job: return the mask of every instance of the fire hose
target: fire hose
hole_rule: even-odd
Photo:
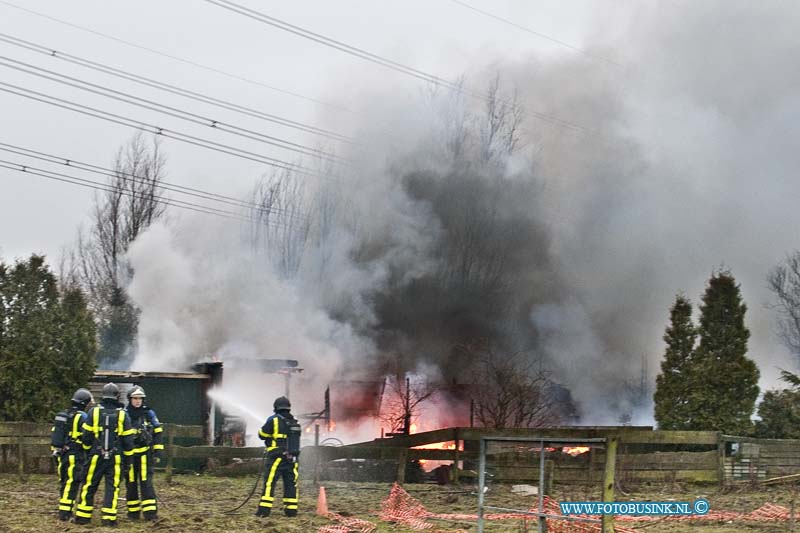
[[[259,484],[261,478],[264,473],[266,465],[267,458],[267,454],[266,449],[263,454],[263,458],[259,469],[259,473],[257,477],[256,481],[252,488],[250,492],[244,501],[236,507],[232,509],[223,512],[223,514],[233,514],[244,506],[251,498]]]

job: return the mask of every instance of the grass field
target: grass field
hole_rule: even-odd
[[[159,521],[155,523],[137,523],[126,520],[122,501],[118,531],[186,532],[190,531],[221,532],[255,531],[280,533],[313,532],[332,521],[314,514],[318,490],[308,482],[300,482],[300,516],[286,519],[277,505],[272,517],[261,519],[253,516],[259,495],[255,496],[236,514],[223,513],[237,506],[246,498],[254,484],[255,478],[231,478],[202,475],[176,475],[171,486],[162,478],[156,478],[156,486],[161,504]],[[97,506],[93,526],[81,526],[56,520],[57,488],[54,476],[32,475],[23,483],[13,474],[0,474],[0,532],[74,532],[94,529],[99,522]],[[675,487],[665,490],[654,488],[617,496],[619,500],[642,501],[690,501],[701,496],[707,498],[713,510],[749,512],[767,502],[790,507],[795,490],[789,487],[719,491],[716,487]],[[328,502],[331,511],[372,521],[380,532],[405,532],[414,530],[380,520],[377,515],[391,488],[388,483],[326,483]],[[406,489],[430,511],[438,513],[476,513],[477,498],[470,485],[444,486],[407,484]],[[788,523],[716,523],[712,522],[680,523],[661,521],[640,528],[641,532],[658,533],[688,531],[697,533],[782,532],[790,531]],[[535,497],[514,495],[509,485],[497,485],[492,487],[487,497],[491,504],[521,509],[533,506]],[[595,489],[560,486],[553,496],[558,500],[588,501],[601,499]],[[508,532],[535,531],[535,523],[529,522],[526,529],[521,519],[489,523],[487,532]],[[475,530],[474,522],[431,520],[439,531]],[[800,524],[794,530],[800,533]]]

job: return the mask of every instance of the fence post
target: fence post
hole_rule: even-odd
[[[401,449],[398,455],[398,460],[396,482],[401,485],[405,483],[405,474],[407,462],[408,450],[407,448],[401,448]]]
[[[455,447],[453,457],[452,480],[454,484],[459,484],[459,463],[460,459],[459,446],[460,443],[459,438],[459,431],[456,427],[454,434],[454,439]]]
[[[614,492],[615,474],[616,456],[618,440],[618,436],[612,436],[607,439],[605,465],[604,482],[602,496],[602,501],[607,502],[614,501]],[[602,515],[602,533],[614,533],[613,519],[613,515]]]
[[[18,428],[18,473],[20,481],[25,481],[24,467],[25,463],[25,447],[24,443],[25,423],[19,423]]]
[[[726,442],[723,438],[722,433],[718,431],[718,442],[717,446],[718,450],[718,472],[720,487],[723,488],[726,486],[725,471],[725,464]]]
[[[553,460],[548,460],[545,464],[545,480],[544,495],[552,495],[553,493],[554,474],[555,470],[555,464]]]
[[[171,484],[172,480],[173,467],[174,445],[173,447],[174,439],[174,434],[175,430],[174,426],[171,424],[167,426],[167,450],[166,479],[168,484]]]
[[[313,463],[313,483],[315,487],[319,486],[320,482],[320,472],[322,460],[320,447],[316,444],[313,449],[313,455],[312,453]]]

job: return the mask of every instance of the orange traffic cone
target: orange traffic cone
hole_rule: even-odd
[[[320,485],[316,514],[324,516],[329,513],[327,501],[325,487]]]

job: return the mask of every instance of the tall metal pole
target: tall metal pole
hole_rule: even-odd
[[[325,391],[324,396],[324,418],[326,426],[326,430],[331,433],[331,416],[330,393],[330,386],[328,386]]]
[[[406,381],[406,395],[405,402],[404,425],[404,429],[403,433],[408,436],[411,432],[411,417],[410,398],[411,394],[410,385],[410,380],[407,376]]]
[[[470,404],[469,425],[471,428],[474,427],[474,417],[475,403],[474,399],[470,399]]]
[[[538,533],[545,533],[546,529],[546,519],[542,515],[544,511],[544,484],[545,450],[543,439],[540,443],[540,453],[539,476],[538,499],[538,510],[539,516],[537,522],[537,529]]]
[[[480,441],[479,456],[479,475],[478,498],[478,514],[477,533],[484,533],[484,520],[483,516],[484,506],[485,477],[486,459],[486,441],[482,438]]]

